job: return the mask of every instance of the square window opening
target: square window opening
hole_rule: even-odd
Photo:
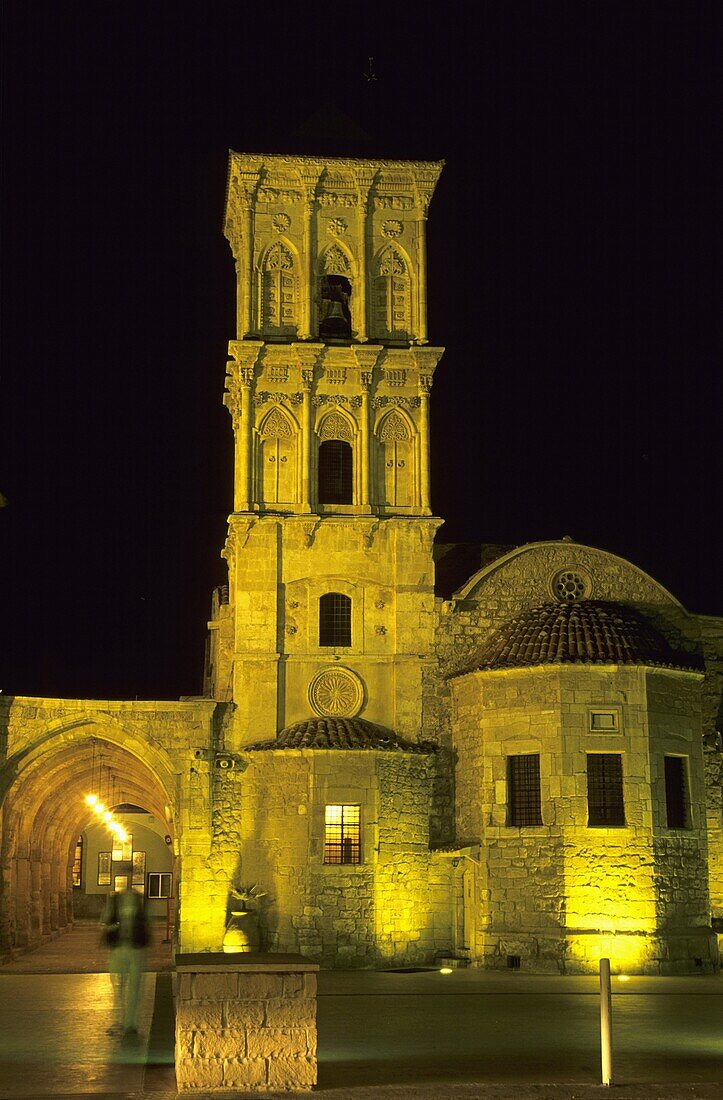
[[[588,826],[596,827],[615,826],[625,826],[625,818],[623,791],[622,758],[621,754],[598,753],[587,753],[587,762]]]
[[[508,826],[537,826],[542,824],[540,776],[540,754],[508,755],[507,763],[508,816],[507,821]]]
[[[687,785],[687,770],[685,758],[678,756],[664,756],[666,814],[666,824],[669,829],[687,829],[690,825],[690,820]]]
[[[351,804],[333,804],[325,806],[324,864],[361,864],[360,805]]]

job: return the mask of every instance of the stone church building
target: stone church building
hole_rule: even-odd
[[[723,918],[721,699],[723,620],[688,613],[659,583],[628,561],[566,538],[511,548],[445,546],[430,500],[429,402],[443,349],[427,343],[425,220],[443,163],[230,154],[225,229],[237,265],[237,329],[229,349],[225,397],[235,438],[234,501],[224,548],[229,583],[213,593],[203,697],[145,702],[0,697],[2,857],[0,953],[11,955],[33,947],[96,910],[107,890],[130,878],[158,913],[173,912],[181,951],[219,951],[233,886],[256,885],[265,948],[303,953],[330,967],[390,967],[438,963],[568,973],[594,971],[602,955],[627,973],[710,972],[718,966],[717,930]],[[115,840],[85,800],[90,791],[122,822],[133,840]]]

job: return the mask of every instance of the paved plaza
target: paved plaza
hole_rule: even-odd
[[[723,1097],[723,977],[614,979],[615,1084],[612,1090],[600,1086],[598,980],[585,977],[551,978],[461,970],[445,976],[433,971],[389,972],[321,972],[319,983],[319,1091],[336,1098],[456,1098],[578,1100],[612,1096],[617,1100],[674,1100]],[[176,1095],[173,1068],[173,1002],[170,946],[155,941],[145,978],[138,1045],[126,1047],[105,1034],[111,1014],[111,990],[96,927],[79,924],[73,931],[37,951],[0,968],[0,1099],[9,1100],[94,1096],[102,1100],[167,1100]]]

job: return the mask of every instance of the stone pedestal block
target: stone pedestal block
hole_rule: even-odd
[[[178,1091],[196,1090],[223,1092],[310,1089],[317,1081],[316,976],[318,965],[292,954],[254,954],[230,956],[221,952],[176,955],[177,987],[175,1064]]]

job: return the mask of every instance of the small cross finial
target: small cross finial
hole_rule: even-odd
[[[363,74],[368,83],[376,82],[377,77],[374,71],[374,58],[369,56],[368,61],[368,66],[367,70]]]

